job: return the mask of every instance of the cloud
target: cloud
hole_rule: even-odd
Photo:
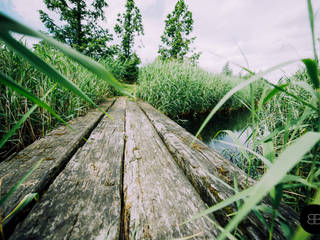
[[[39,15],[38,10],[42,9],[46,9],[46,7],[42,0],[22,0],[24,1],[16,0],[11,0],[13,11],[15,11],[23,20],[24,18],[24,24],[25,24],[37,29],[45,30],[44,26],[40,20],[40,16]]]
[[[282,0],[283,1],[271,0],[258,1],[254,0],[241,1],[235,0],[207,0],[197,1],[185,0],[193,14],[194,22],[193,35],[197,37],[194,44],[197,50],[203,52],[200,61],[200,66],[211,71],[220,71],[227,61],[234,61],[242,65],[246,64],[239,48],[240,46],[253,69],[258,71],[292,58],[307,57],[313,57],[310,29],[306,2],[302,1]],[[176,1],[168,0],[136,0],[136,4],[140,8],[143,20],[145,35],[136,39],[136,43],[143,46],[142,48],[135,47],[144,64],[151,61],[157,57],[157,52],[163,30],[166,17],[173,9]],[[45,8],[42,0],[24,0],[22,5],[20,0],[11,0],[14,11],[21,16],[27,24],[39,29],[44,29],[36,10]],[[108,1],[109,6],[105,11],[107,22],[102,24],[112,32],[116,22],[117,14],[124,12],[125,1]],[[320,22],[320,1],[313,1],[313,6],[316,13],[315,21],[316,25],[316,36],[320,36],[318,23]],[[290,67],[297,70],[297,65]]]

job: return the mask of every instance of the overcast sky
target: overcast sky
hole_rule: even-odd
[[[306,0],[197,0],[186,0],[189,10],[193,13],[194,25],[193,35],[197,37],[194,43],[195,50],[203,52],[200,58],[200,66],[208,71],[219,72],[227,61],[234,62],[243,66],[247,65],[245,59],[241,53],[241,49],[249,62],[249,67],[255,71],[260,71],[287,60],[309,57],[313,57],[311,35],[309,26]],[[163,32],[165,18],[174,8],[176,1],[172,0],[135,0],[142,14],[145,35],[136,40],[137,45],[136,49],[144,64],[151,62],[158,56],[157,52],[160,41],[160,36]],[[46,8],[42,0],[0,0],[0,10],[30,26],[40,30],[46,30],[40,20],[37,10]],[[113,32],[116,17],[119,12],[123,12],[125,0],[108,0],[109,7],[105,10],[107,21],[104,25]],[[318,32],[320,20],[318,12],[320,8],[320,0],[313,0],[313,5],[316,16],[316,36],[320,36]],[[299,65],[295,64],[282,69],[289,75],[297,70]],[[270,78],[278,77],[280,72],[273,74]],[[235,66],[231,66],[236,73],[240,70]]]

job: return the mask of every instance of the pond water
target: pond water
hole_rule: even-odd
[[[242,165],[238,161],[240,157],[240,152],[235,146],[231,146],[225,143],[221,142],[222,141],[229,143],[235,144],[230,135],[224,132],[220,132],[216,137],[216,134],[221,130],[228,130],[232,131],[237,138],[240,143],[246,145],[244,146],[248,146],[251,144],[247,140],[250,135],[253,131],[249,125],[250,121],[250,112],[245,110],[229,113],[217,113],[211,120],[207,125],[200,135],[200,139],[227,159],[238,165]],[[181,119],[177,120],[178,124],[179,124],[186,129],[191,133],[195,135],[198,130],[205,119],[206,116],[200,116],[200,117],[185,119]]]

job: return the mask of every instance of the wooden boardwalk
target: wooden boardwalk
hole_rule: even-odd
[[[208,207],[234,194],[233,179],[235,173],[240,190],[246,187],[246,174],[232,163],[225,159],[168,118],[144,102],[135,102],[122,97],[107,102],[102,106],[111,115],[112,119],[95,110],[72,122],[73,131],[63,126],[53,131],[45,137],[37,141],[20,152],[15,156],[0,163],[0,175],[3,179],[1,190],[2,197],[42,158],[42,163],[6,202],[1,208],[2,218],[8,215],[27,193],[39,193],[40,199],[31,203],[24,211],[4,223],[4,232],[9,239],[118,239],[173,239],[196,235],[191,239],[215,239],[220,231],[212,221],[224,226],[230,219],[230,214],[236,211],[235,204],[213,214],[183,225],[182,223]],[[246,239],[268,239],[268,231],[253,213],[238,227],[238,232]],[[290,226],[295,227],[298,223],[298,218],[295,212],[285,205],[281,205],[280,212]],[[274,239],[286,239],[276,221],[274,232]],[[255,184],[253,180],[249,179],[249,185]],[[269,200],[265,199],[265,204],[269,205]],[[195,144],[189,147],[193,139]],[[272,217],[265,215],[268,221]]]

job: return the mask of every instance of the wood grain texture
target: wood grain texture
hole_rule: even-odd
[[[40,159],[44,159],[41,164],[14,193],[4,204],[1,208],[2,217],[7,216],[10,211],[19,203],[26,194],[36,192],[41,194],[49,185],[60,172],[75,152],[84,142],[83,138],[87,137],[101,119],[104,114],[97,110],[90,110],[85,117],[80,117],[74,120],[70,121],[70,123],[74,131],[71,130],[65,126],[62,126],[51,132],[44,137],[38,140],[21,151],[16,156],[11,159],[8,159],[0,163],[0,178],[3,177],[3,181],[1,191],[1,196],[3,196],[31,169]],[[11,229],[17,220],[13,218],[5,224],[7,229]],[[113,99],[100,106],[101,108],[106,110],[113,103]]]
[[[203,218],[185,225],[178,225],[180,224],[206,208],[206,206],[198,194],[179,168],[148,119],[135,102],[127,102],[126,123],[126,130],[127,140],[125,152],[125,162],[123,186],[124,198],[124,239],[131,239],[135,230],[135,240],[150,239],[170,239],[184,237],[199,233],[199,236],[192,239],[214,239],[218,232],[213,225]]]
[[[156,110],[150,105],[140,101],[139,104],[153,124],[155,128],[182,170],[192,184],[197,190],[206,203],[211,206],[233,195],[234,194],[233,185],[233,175],[236,174],[238,184],[240,189],[245,189],[247,184],[250,186],[256,182],[252,179],[247,177],[246,173],[229,161],[223,158],[217,153],[177,124]],[[267,239],[268,233],[263,224],[257,219],[255,215],[250,214],[242,224],[238,228],[241,234],[248,239]],[[280,208],[280,213],[287,219],[291,219],[287,222],[294,230],[298,223],[298,217],[296,213],[286,205],[282,204]],[[235,204],[215,213],[216,220],[224,226],[230,219],[227,215],[237,210]],[[285,239],[278,221],[275,227],[274,239]],[[270,220],[270,215],[263,215]],[[267,206],[269,201],[265,200]],[[191,145],[193,139],[194,143]]]
[[[124,146],[124,125],[125,103],[124,99],[120,98],[111,108],[109,112],[113,119],[105,117],[103,119],[94,130],[85,144],[76,153],[68,163],[65,168],[50,186],[48,190],[31,211],[23,223],[18,225],[15,232],[10,239],[48,239],[52,240],[71,239],[119,239],[120,224],[121,202],[120,192],[121,190],[121,168]]]

